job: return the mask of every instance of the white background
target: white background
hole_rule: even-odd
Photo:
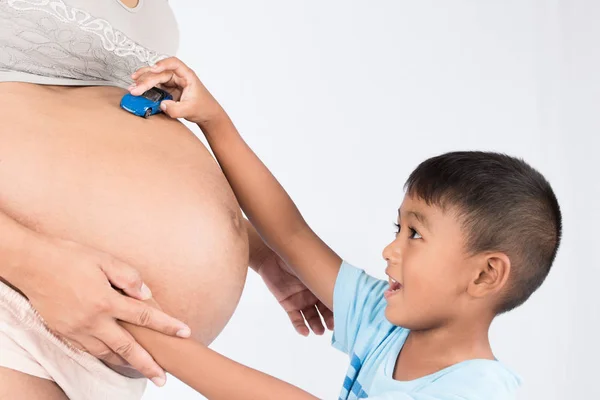
[[[597,377],[600,367],[598,289],[600,263],[594,251],[598,243],[599,210],[600,88],[600,3],[596,0],[366,1],[170,0],[180,22],[181,38],[179,57],[191,66],[229,112],[246,140],[286,188],[314,230],[344,258],[375,275],[383,277],[382,249],[393,237],[393,223],[403,195],[403,183],[414,167],[426,158],[451,150],[477,149],[501,151],[525,158],[551,181],[562,206],[564,218],[564,242],[546,283],[524,306],[496,320],[490,335],[496,356],[523,376],[520,399],[600,399]],[[239,309],[212,348],[234,359],[299,386],[324,399],[336,399],[347,368],[346,357],[329,346],[330,335],[305,339],[296,334],[284,313],[256,276],[251,273]],[[198,395],[172,377],[166,387],[159,390],[150,384],[144,399],[201,399]]]

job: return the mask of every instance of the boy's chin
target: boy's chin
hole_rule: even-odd
[[[391,305],[388,303],[385,309],[385,316],[388,321],[394,325],[397,326],[407,327],[407,325],[410,325],[406,315],[405,316],[403,312],[393,305]]]

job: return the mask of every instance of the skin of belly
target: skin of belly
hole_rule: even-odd
[[[119,107],[120,98],[127,92],[115,87],[61,87],[34,85],[23,83],[0,83],[0,209],[31,229],[84,244],[109,253],[137,268],[163,310],[189,324],[196,339],[209,344],[227,323],[238,303],[246,277],[248,261],[248,243],[239,206],[231,189],[217,164],[201,141],[183,124],[164,115],[156,115],[146,119],[130,114]]]

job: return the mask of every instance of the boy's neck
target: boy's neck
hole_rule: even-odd
[[[492,318],[485,320],[453,323],[437,328],[426,330],[415,330],[410,332],[402,349],[397,359],[393,375],[394,379],[403,381],[416,379],[436,372],[452,365],[471,359],[495,359],[490,344],[488,334]]]

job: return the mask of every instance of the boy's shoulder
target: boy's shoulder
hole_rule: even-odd
[[[340,398],[347,399],[382,396],[388,393],[395,395],[390,398],[411,400],[424,398],[442,400],[450,399],[479,400],[513,400],[522,380],[516,374],[499,361],[481,359],[469,360],[455,364],[432,374],[408,381],[397,381],[393,376],[397,357],[401,350],[410,331],[399,327],[389,332],[381,341],[376,344],[372,342],[363,348],[358,342],[352,355]]]
[[[468,399],[472,399],[485,398],[491,400],[503,400],[513,399],[516,391],[521,383],[521,378],[515,373],[499,361],[495,360],[479,359],[474,359],[465,361],[455,364],[436,373],[431,375],[431,378],[419,393],[432,394],[454,393]]]
[[[379,369],[378,373],[374,376],[367,389],[369,398],[378,399],[410,400],[421,399],[452,400],[456,399],[473,400],[514,400],[520,381],[518,377],[498,361],[486,360],[469,360],[451,366],[433,374],[410,381],[397,381],[392,378],[385,369]],[[352,399],[352,395],[345,398]]]

